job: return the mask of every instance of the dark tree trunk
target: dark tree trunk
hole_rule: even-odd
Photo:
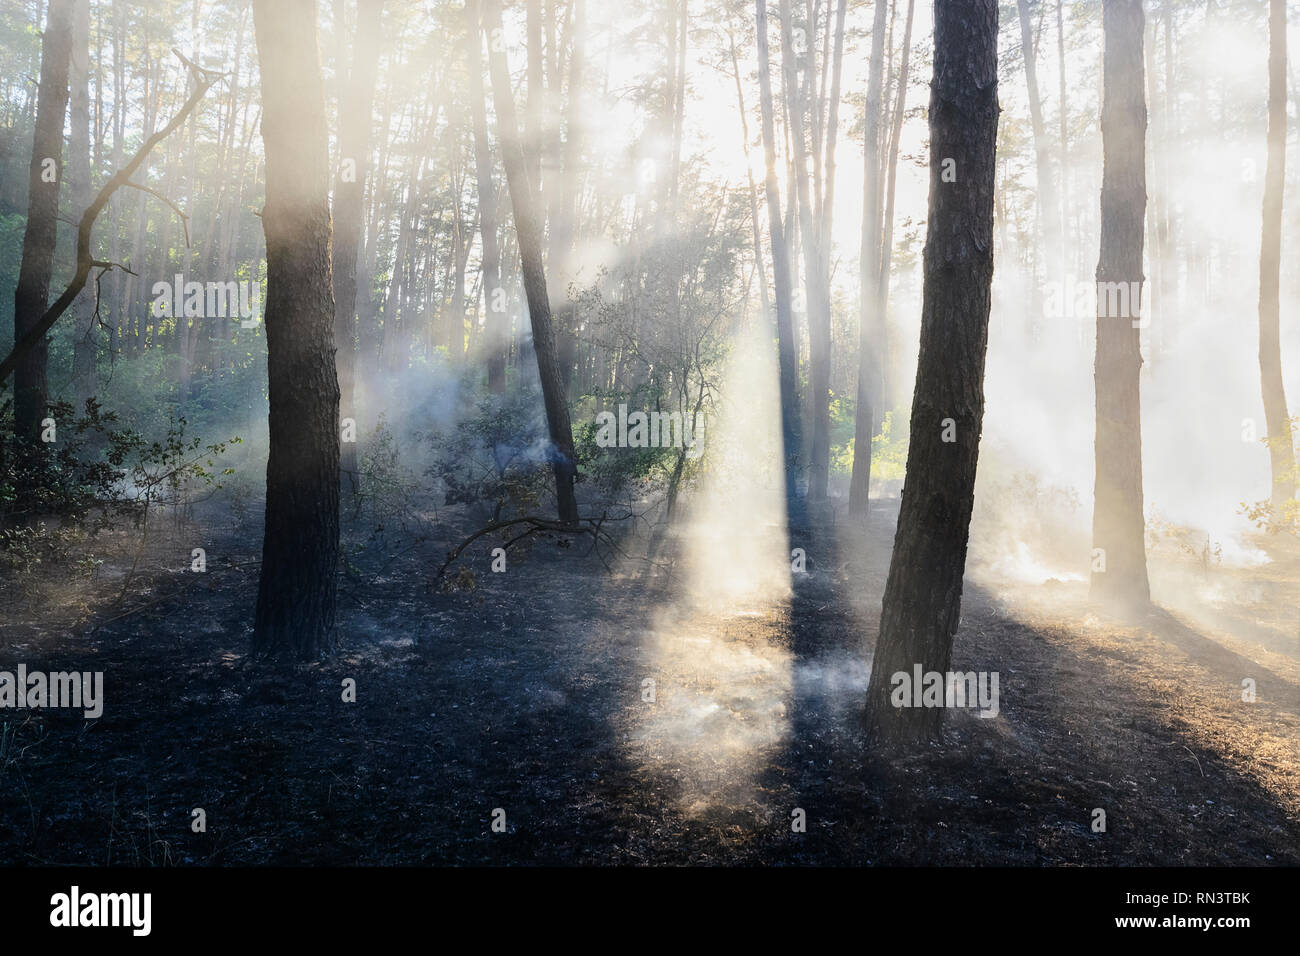
[[[879,132],[883,78],[883,56],[884,30],[888,0],[877,0],[872,33],[871,59],[864,119],[864,181],[859,273],[860,291],[860,342],[853,466],[850,484],[849,514],[864,518],[868,515],[871,459],[876,416],[881,402],[884,322],[876,287],[881,278],[880,153]]]
[[[63,129],[69,94],[68,81],[73,42],[73,17],[75,0],[50,0],[42,46],[40,76],[34,137],[29,172],[29,198],[19,274],[15,292],[14,337],[15,345],[37,324],[47,309],[56,242],[59,188],[63,175]],[[14,371],[14,432],[22,455],[35,455],[40,446],[41,422],[45,416],[48,398],[46,374],[48,347],[44,339],[28,351]],[[53,178],[49,174],[47,161],[53,161]]]
[[[1145,205],[1145,138],[1147,119],[1143,81],[1143,13],[1141,0],[1103,0],[1104,49],[1101,124],[1103,147],[1100,254],[1096,275],[1098,286],[1097,333],[1095,372],[1096,412],[1096,460],[1093,547],[1102,551],[1094,559],[1090,590],[1093,598],[1122,613],[1141,609],[1150,599],[1145,555],[1139,386],[1141,366],[1139,317],[1141,301]]]
[[[824,500],[827,494],[829,466],[829,394],[830,326],[829,304],[819,279],[822,273],[817,243],[818,228],[815,222],[807,167],[808,145],[804,121],[807,103],[800,90],[799,71],[793,46],[790,0],[780,0],[782,59],[794,170],[792,190],[797,199],[800,237],[803,251],[809,346],[809,380],[808,391],[810,435],[808,450],[808,499],[816,501]],[[813,37],[809,37],[804,73],[811,87]]]
[[[781,408],[787,502],[797,497],[800,431],[797,386],[797,361],[795,352],[792,307],[791,273],[787,240],[783,226],[776,170],[776,153],[766,0],[756,0],[756,16],[762,133],[765,157],[765,192],[769,217],[769,240],[772,250]]]
[[[557,344],[548,296],[543,251],[542,223],[540,217],[541,200],[530,180],[527,160],[520,143],[508,65],[504,51],[489,47],[489,63],[498,127],[498,134],[516,226],[525,294],[527,300],[537,362],[551,441],[560,521],[576,524],[578,515],[575,492],[576,462],[568,408],[558,361]],[[501,29],[499,0],[482,0],[483,26],[490,37],[492,29]]]
[[[254,20],[261,75],[266,166],[266,202],[262,216],[267,258],[267,296],[265,318],[268,352],[270,453],[268,462],[265,532],[253,644],[253,654],[284,660],[310,660],[333,649],[339,529],[339,390],[334,354],[328,142],[314,0],[254,0]]]
[[[1266,166],[1260,265],[1259,326],[1259,358],[1272,478],[1272,501],[1280,519],[1285,503],[1295,497],[1296,485],[1294,448],[1283,382],[1280,342],[1280,259],[1287,124],[1286,95],[1286,17],[1285,0],[1270,0],[1269,35],[1268,153]]]
[[[334,183],[334,238],[332,268],[335,304],[334,327],[340,395],[340,418],[357,419],[355,392],[358,258],[363,218],[364,197],[369,165],[373,102],[380,45],[380,28],[383,0],[359,0],[355,50],[351,72],[341,102],[339,124],[340,160]],[[358,488],[357,443],[351,440],[340,445],[340,470],[355,495]]]
[[[918,663],[925,672],[947,672],[960,613],[961,595],[984,406],[983,384],[993,266],[993,214],[997,118],[997,0],[935,3],[934,71],[929,110],[930,144],[930,184],[927,241],[924,253],[922,325],[905,485],[867,696],[868,729],[886,744],[939,735],[941,708],[891,706],[891,677],[898,672],[910,674]]]

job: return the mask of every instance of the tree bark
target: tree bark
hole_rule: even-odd
[[[930,184],[927,241],[924,253],[922,325],[905,485],[867,696],[867,729],[885,744],[938,736],[942,708],[892,706],[891,679],[899,671],[910,676],[918,663],[924,672],[948,672],[958,620],[984,406],[983,383],[993,267],[993,214],[997,120],[997,53],[998,9],[996,0],[965,0],[935,5],[934,70],[930,102]]]
[[[263,124],[266,164],[266,203],[262,216],[267,258],[267,299],[265,307],[269,388],[269,451],[264,545],[252,647],[254,654],[280,660],[311,660],[333,649],[339,533],[339,389],[334,356],[328,139],[314,0],[254,0],[254,21],[262,82]]]
[[[1280,340],[1280,260],[1287,124],[1286,93],[1286,17],[1285,0],[1270,0],[1269,35],[1268,151],[1265,178],[1259,281],[1259,359],[1272,479],[1272,502],[1280,518],[1282,507],[1295,497],[1296,485],[1294,446],[1283,381]]]
[[[1137,320],[1141,303],[1145,204],[1145,141],[1147,117],[1143,84],[1143,13],[1141,0],[1103,0],[1103,104],[1101,114],[1103,150],[1100,255],[1097,270],[1098,295],[1095,379],[1096,405],[1096,467],[1093,533],[1094,560],[1090,586],[1093,599],[1120,613],[1136,612],[1147,605],[1150,597],[1145,555],[1140,408],[1140,331]],[[1122,289],[1111,295],[1109,283],[1120,283],[1129,289],[1127,310]]]
[[[56,242],[59,190],[63,175],[63,130],[69,95],[69,71],[72,53],[74,0],[50,0],[42,43],[40,76],[32,154],[29,169],[29,196],[19,275],[15,291],[14,340],[16,345],[37,326],[47,308]],[[14,433],[21,456],[35,456],[40,447],[41,421],[45,417],[48,399],[47,370],[48,345],[43,337],[22,358],[14,372]]]
[[[558,362],[557,345],[547,290],[539,196],[533,189],[524,152],[520,144],[515,108],[505,51],[489,45],[489,62],[500,144],[517,233],[525,295],[527,300],[535,352],[550,435],[560,521],[576,525],[578,516],[575,492],[576,462],[569,412]],[[501,27],[500,0],[482,0],[483,27],[488,36]]]

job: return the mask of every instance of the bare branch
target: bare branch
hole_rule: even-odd
[[[131,187],[156,197],[170,207],[177,215],[181,219],[185,235],[185,243],[187,248],[191,246],[189,230],[189,217],[171,200],[164,195],[150,187],[128,180],[121,185]]]
[[[121,268],[129,272],[124,266],[95,259],[91,252],[91,232],[97,218],[115,192],[124,185],[138,185],[131,182],[131,177],[138,171],[153,148],[183,124],[210,88],[226,75],[199,67],[177,51],[173,51],[194,75],[197,86],[174,117],[162,128],[149,137],[132,158],[105,183],[81,217],[76,244],[77,267],[73,278],[63,292],[13,348],[0,365],[0,387],[4,384],[20,362],[48,333],[85,287],[92,268]]]
[[[555,534],[565,536],[591,536],[592,548],[608,570],[610,566],[599,549],[602,544],[616,551],[620,551],[617,544],[603,526],[609,521],[623,521],[641,517],[630,512],[610,519],[606,513],[597,518],[589,517],[579,518],[576,525],[531,515],[491,523],[471,534],[452,550],[434,576],[434,582],[440,580],[449,568],[473,542],[491,533],[523,525],[525,529],[506,542],[504,547],[507,551],[515,544],[535,534]]]

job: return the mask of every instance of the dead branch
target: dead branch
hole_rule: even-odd
[[[434,576],[434,584],[442,578],[448,569],[470,545],[484,536],[508,529],[523,526],[524,530],[510,538],[503,546],[506,551],[519,542],[537,534],[552,534],[572,536],[589,536],[593,541],[588,553],[594,550],[608,571],[609,565],[600,549],[603,546],[621,554],[621,548],[604,527],[608,522],[630,520],[640,517],[630,512],[613,518],[604,513],[599,517],[580,517],[575,524],[530,515],[508,520],[492,522],[471,534],[452,550]]]
[[[4,384],[20,362],[45,336],[83,290],[88,280],[91,269],[97,267],[106,270],[117,265],[95,259],[91,251],[91,233],[94,223],[114,193],[125,184],[159,195],[152,190],[130,181],[154,147],[182,125],[197,106],[210,87],[227,75],[200,67],[174,49],[175,54],[195,76],[195,89],[178,112],[163,128],[152,135],[122,168],[105,183],[80,219],[76,247],[77,266],[73,278],[63,292],[19,341],[0,365],[0,387]]]
[[[131,181],[121,184],[142,191],[155,197],[170,207],[181,220],[185,236],[185,244],[188,249],[191,244],[189,229],[189,216],[182,211],[174,202],[159,192],[148,186]]]

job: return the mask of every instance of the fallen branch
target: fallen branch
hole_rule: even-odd
[[[92,268],[101,268],[101,275],[118,264],[95,259],[91,252],[91,232],[95,221],[117,189],[126,185],[157,195],[153,190],[130,181],[154,147],[182,125],[197,106],[210,87],[227,75],[200,67],[174,49],[175,54],[194,75],[196,87],[177,114],[160,130],[148,139],[125,166],[120,169],[105,183],[79,221],[76,248],[77,265],[73,278],[63,292],[18,342],[0,365],[0,387],[4,384],[25,356],[41,342],[58,320],[82,292],[87,282]]]
[[[621,551],[604,526],[609,521],[623,521],[640,517],[630,512],[611,519],[604,513],[598,518],[579,518],[576,524],[533,516],[528,516],[502,521],[495,521],[471,534],[452,550],[434,576],[434,583],[442,579],[448,569],[470,545],[484,536],[511,528],[523,526],[524,530],[509,539],[503,546],[507,551],[517,543],[533,535],[546,533],[574,536],[589,536],[592,540],[592,548],[588,551],[594,550],[608,571],[609,565],[600,551],[600,546],[604,545],[615,551]]]

